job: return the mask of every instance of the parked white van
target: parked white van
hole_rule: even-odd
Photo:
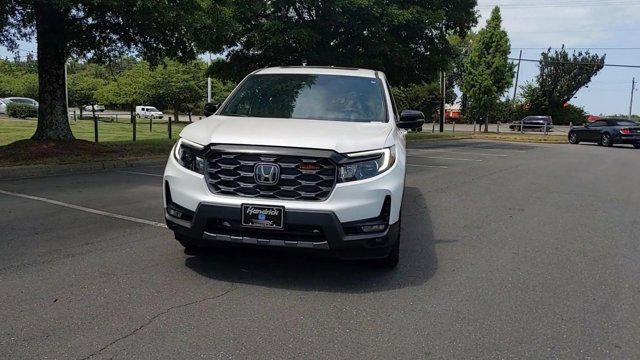
[[[161,119],[162,119],[164,115],[162,112],[151,106],[136,106],[136,116],[140,118]]]

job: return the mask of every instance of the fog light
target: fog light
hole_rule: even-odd
[[[385,224],[379,224],[377,225],[371,225],[361,226],[361,230],[365,233],[380,232],[385,230],[386,226]]]
[[[171,216],[175,217],[176,218],[182,218],[182,212],[179,211],[171,208],[167,208],[167,213]]]

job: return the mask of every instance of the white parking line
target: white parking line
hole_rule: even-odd
[[[85,212],[128,221],[159,227],[166,228],[166,224],[144,219],[127,216],[94,209],[50,199],[18,193],[0,190],[0,194],[37,201],[43,202]]]
[[[431,152],[444,153],[448,153],[466,155],[491,156],[489,157],[509,157],[509,155],[503,154],[478,153],[474,152],[468,152],[454,151],[446,150],[426,149],[412,149],[409,151]]]
[[[158,177],[162,178],[163,176],[164,175],[158,174],[148,173],[144,172],[130,171],[121,170],[117,172],[132,174],[147,176]]]
[[[448,166],[430,165],[411,164],[407,164],[407,166],[416,167],[433,168],[437,168],[446,169],[450,168]]]
[[[449,160],[458,161],[462,161],[481,162],[485,160],[477,159],[460,158],[442,157],[423,156],[419,155],[406,155],[409,157],[421,158],[434,159]]]

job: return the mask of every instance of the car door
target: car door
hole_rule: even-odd
[[[603,128],[607,125],[606,122],[607,121],[599,120],[587,126],[584,135],[583,134],[584,141],[597,142],[600,140],[601,132]]]

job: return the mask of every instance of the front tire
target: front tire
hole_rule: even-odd
[[[394,244],[391,249],[387,257],[379,259],[371,260],[371,264],[376,267],[386,269],[392,269],[396,268],[399,263],[400,255],[400,248],[401,228],[401,224],[399,219],[398,222],[398,230],[395,240]]]
[[[601,136],[600,144],[603,146],[608,147],[612,147],[613,145],[612,139],[610,134],[606,133],[603,133]]]
[[[572,132],[569,135],[569,143],[572,144],[579,144],[580,142],[579,138],[577,134],[578,133]]]
[[[197,255],[203,251],[203,248],[195,244],[195,243],[192,239],[184,237],[185,236],[180,236],[176,234],[175,237],[178,242],[184,247],[184,252],[186,255],[190,255],[192,256]]]

